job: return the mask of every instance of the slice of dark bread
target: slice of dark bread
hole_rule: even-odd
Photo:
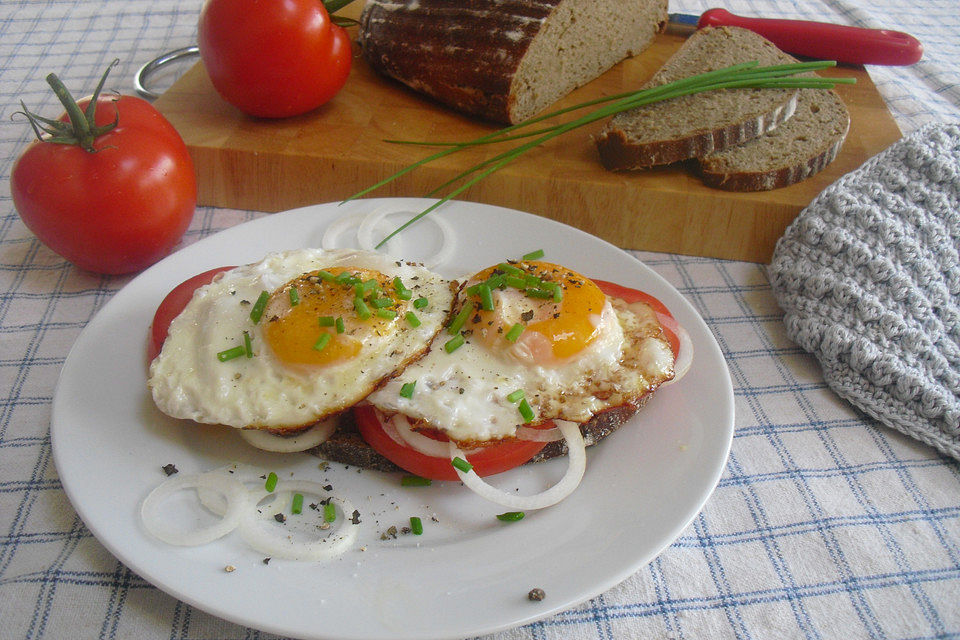
[[[328,440],[309,451],[320,458],[352,466],[386,472],[401,471],[399,467],[378,453],[364,441],[360,435],[351,411],[341,414],[341,421],[338,427]],[[597,414],[589,421],[581,425],[580,430],[588,447],[599,442],[615,431],[633,416],[652,394],[648,394],[635,403],[627,404],[612,408]],[[567,454],[566,442],[562,440],[548,443],[530,462],[539,462]]]
[[[589,82],[626,57],[636,55],[648,47],[667,21],[667,0],[462,0],[368,0],[360,17],[359,38],[364,57],[373,69],[460,111],[498,122],[516,123],[534,115],[574,89]]]
[[[835,159],[846,137],[850,124],[849,112],[841,99],[833,90],[801,89],[795,113],[789,120],[764,135],[737,147],[704,156],[698,160],[703,181],[709,186],[732,191],[762,191],[788,186],[816,174]]]
[[[608,170],[632,170],[667,164],[727,149],[758,137],[788,119],[795,111],[798,89],[724,89],[684,96],[648,105],[617,114],[605,125],[596,140],[601,162]],[[659,86],[683,78],[745,62],[757,61],[763,66],[796,62],[763,37],[745,29],[734,27],[707,28],[695,32],[643,87]]]

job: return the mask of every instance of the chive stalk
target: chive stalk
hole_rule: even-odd
[[[291,511],[292,514],[301,514],[302,512],[303,503],[304,499],[303,495],[299,493],[295,493],[292,500]]]
[[[262,291],[250,312],[250,319],[254,324],[258,324],[261,319],[269,298],[269,293],[266,291]]]
[[[218,361],[225,362],[245,355],[245,347],[239,345],[216,353]]]
[[[330,523],[334,522],[336,519],[336,512],[335,505],[331,502],[327,502],[324,506],[324,521]]]
[[[406,475],[401,478],[401,486],[408,487],[414,487],[429,486],[433,483],[431,479],[413,475]]]
[[[459,457],[454,457],[451,461],[452,466],[461,471],[465,473],[471,471],[473,467],[469,462]]]

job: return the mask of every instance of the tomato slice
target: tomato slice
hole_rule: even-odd
[[[675,358],[679,355],[680,341],[678,334],[679,324],[664,304],[658,299],[644,292],[606,281],[595,279],[591,280],[608,296],[620,299],[628,303],[643,302],[653,309],[673,352]]]
[[[449,458],[428,456],[404,444],[400,444],[387,433],[376,409],[371,405],[364,404],[354,407],[353,412],[361,435],[372,448],[398,466],[410,473],[435,480],[459,480]],[[485,446],[466,456],[478,475],[485,476],[503,472],[527,462],[546,445],[546,443],[515,439]],[[545,423],[544,427],[554,426],[550,423]]]
[[[189,278],[171,290],[157,308],[150,329],[148,348],[148,361],[152,361],[159,353],[167,336],[169,327],[173,319],[181,313],[191,299],[195,290],[200,287],[211,282],[216,275],[234,267],[226,266],[212,269]]]

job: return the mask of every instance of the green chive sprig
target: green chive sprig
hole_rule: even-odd
[[[444,147],[443,149],[405,167],[395,173],[347,198],[346,202],[362,197],[428,163],[468,148],[488,144],[527,140],[467,169],[430,192],[428,196],[434,196],[457,182],[463,182],[386,236],[375,247],[380,248],[397,234],[531,149],[567,132],[631,109],[678,97],[719,89],[766,89],[807,88],[833,89],[837,84],[854,84],[855,78],[793,77],[797,75],[836,66],[836,61],[813,61],[761,67],[757,61],[739,64],[685,78],[663,85],[603,97],[535,117],[464,142],[444,142],[387,140],[392,143]],[[534,130],[520,130],[546,120],[589,107],[596,107],[587,113],[568,121]]]

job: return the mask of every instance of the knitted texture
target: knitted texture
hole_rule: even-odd
[[[776,247],[767,275],[782,310],[789,337],[820,361],[827,384],[867,415],[960,460],[960,215],[960,125],[935,124],[926,126],[888,148],[823,191],[790,225]]]

